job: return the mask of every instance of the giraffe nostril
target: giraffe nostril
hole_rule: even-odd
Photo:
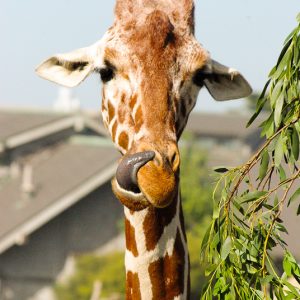
[[[176,172],[178,170],[180,163],[180,157],[177,147],[174,147],[169,153],[168,160],[174,172]]]
[[[171,162],[170,160],[172,166],[176,161],[177,157],[177,153],[173,153],[172,157],[171,158]]]

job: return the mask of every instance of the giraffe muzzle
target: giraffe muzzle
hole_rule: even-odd
[[[137,174],[140,168],[150,161],[154,159],[155,155],[155,151],[144,151],[146,152],[141,152],[126,156],[122,159],[117,169],[116,174],[116,179],[120,187],[130,192],[136,193],[140,193],[140,190],[138,186]]]
[[[121,160],[117,169],[115,178],[112,181],[112,186],[114,193],[121,203],[130,209],[135,210],[140,210],[152,205],[158,208],[162,208],[168,206],[172,201],[177,190],[178,181],[177,174],[173,169],[169,161],[161,157],[160,155],[153,151],[144,151],[125,155]]]

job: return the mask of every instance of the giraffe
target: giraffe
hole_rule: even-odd
[[[194,4],[192,0],[116,0],[115,20],[102,39],[91,46],[65,54],[54,55],[38,66],[36,70],[37,74],[46,79],[68,87],[77,86],[92,72],[100,74],[102,82],[102,114],[104,124],[108,130],[114,143],[122,155],[111,185],[114,193],[124,206],[126,247],[125,261],[126,277],[126,299],[141,300],[189,300],[190,281],[189,276],[189,260],[179,185],[180,173],[180,158],[178,143],[201,88],[205,86],[215,100],[221,101],[246,97],[252,92],[248,83],[238,71],[216,62],[194,37]]]

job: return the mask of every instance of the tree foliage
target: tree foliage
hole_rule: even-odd
[[[181,147],[181,174],[180,176],[181,180],[180,184],[183,208],[185,217],[186,230],[189,231],[198,230],[199,225],[199,219],[202,224],[205,218],[210,218],[213,206],[212,204],[211,197],[213,190],[213,181],[209,174],[209,170],[207,166],[207,155],[205,151],[198,146],[193,137],[185,135],[184,140],[185,147]]]
[[[213,208],[213,204],[211,200],[211,196],[213,191],[213,180],[209,174],[209,169],[207,165],[207,153],[200,147],[192,136],[185,134],[183,138],[184,145],[181,149],[181,157],[182,161],[181,166],[181,187],[182,201],[186,227],[190,260],[190,265],[191,269],[190,273],[191,283],[191,299],[199,299],[200,294],[199,291],[205,282],[206,280],[204,275],[205,265],[200,265],[200,258],[199,253],[201,249],[201,242],[205,233],[205,229],[209,226],[211,218],[211,213]]]
[[[56,295],[58,300],[90,300],[95,282],[102,282],[102,289],[101,296],[106,297],[116,293],[120,295],[120,299],[124,299],[125,289],[124,253],[116,252],[105,256],[87,255],[81,255],[76,258],[76,272],[69,278],[67,282],[57,284],[55,288]]]
[[[300,190],[299,185],[299,162],[300,102],[300,13],[297,18],[298,25],[287,38],[275,67],[271,71],[264,89],[257,101],[256,111],[250,120],[248,126],[252,123],[266,106],[270,107],[270,112],[267,118],[261,125],[261,134],[265,141],[261,148],[243,165],[233,168],[220,168],[216,170],[219,174],[219,179],[214,192],[214,204],[213,220],[206,233],[202,243],[202,254],[203,260],[210,265],[206,270],[208,282],[203,290],[202,299],[276,299],[300,299],[300,290],[289,282],[290,277],[300,283],[300,268],[296,261],[286,247],[284,239],[285,228],[280,217],[284,208],[294,202],[299,201]],[[279,245],[284,249],[283,274],[279,274],[272,259],[272,250]],[[295,213],[300,214],[300,203]]]

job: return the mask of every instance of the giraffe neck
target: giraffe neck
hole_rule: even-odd
[[[134,212],[125,207],[125,224],[126,246],[125,262],[126,272],[126,300],[149,300],[153,299],[168,300],[185,300],[189,299],[189,261],[180,196],[178,194],[172,203],[168,208],[158,209],[153,207],[149,207],[143,210]]]

